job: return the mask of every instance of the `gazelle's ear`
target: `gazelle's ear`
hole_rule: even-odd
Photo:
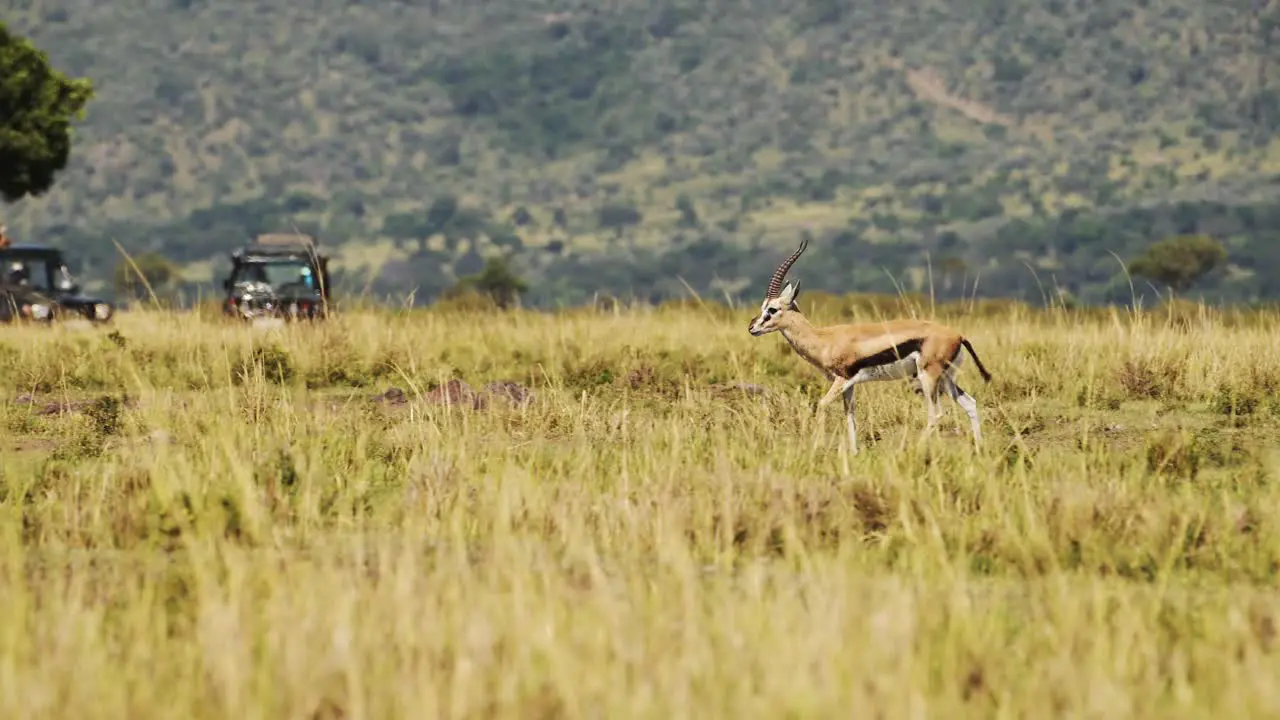
[[[799,282],[794,280],[788,282],[781,291],[779,297],[782,302],[786,305],[793,305],[799,293]]]

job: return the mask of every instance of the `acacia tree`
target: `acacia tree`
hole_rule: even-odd
[[[483,267],[477,274],[464,276],[451,288],[444,293],[444,298],[457,298],[472,294],[486,298],[502,310],[511,307],[518,299],[519,295],[528,290],[528,285],[513,269],[506,258],[501,256],[487,258]]]
[[[71,119],[83,117],[84,106],[94,96],[91,81],[85,78],[70,78],[52,67],[46,54],[26,39],[12,33],[0,22],[0,195],[6,202],[14,202],[27,196],[39,196],[52,187],[55,175],[67,165],[72,140]]]
[[[162,255],[155,252],[146,252],[133,259],[132,264],[126,260],[119,263],[113,273],[113,284],[117,293],[135,300],[144,300],[150,297],[152,293],[165,294],[170,288],[172,282],[178,279],[179,268]]]
[[[1224,246],[1216,239],[1203,235],[1174,236],[1152,244],[1144,253],[1129,264],[1130,273],[1166,284],[1176,292],[1183,292],[1204,276],[1227,261],[1228,253]]]

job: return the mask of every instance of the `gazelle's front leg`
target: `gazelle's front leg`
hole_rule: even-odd
[[[835,375],[831,386],[824,396],[818,401],[817,408],[820,409],[824,407],[834,400],[839,395],[841,390],[845,383],[845,379]]]

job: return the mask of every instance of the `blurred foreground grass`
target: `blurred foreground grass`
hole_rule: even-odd
[[[985,387],[968,368],[966,386],[981,402],[986,440],[976,453],[951,403],[939,437],[920,443],[924,403],[902,383],[859,387],[863,455],[844,458],[841,411],[811,411],[826,385],[775,336],[753,339],[745,331],[754,309],[688,303],[653,309],[579,310],[556,315],[439,310],[350,314],[321,326],[262,333],[195,314],[123,313],[112,330],[0,328],[0,715],[7,717],[625,717],[1044,716],[1252,716],[1280,714],[1277,582],[1280,561],[1278,313],[1220,313],[1185,306],[1143,314],[1031,311],[1004,305],[941,308],[936,313],[964,330],[996,378]],[[907,306],[815,296],[801,303],[818,322],[918,311]],[[456,381],[517,383],[476,403]],[[408,401],[372,400],[394,386]]]

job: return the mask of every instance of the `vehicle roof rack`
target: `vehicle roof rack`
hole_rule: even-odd
[[[270,255],[293,254],[321,255],[318,242],[313,236],[306,234],[282,233],[266,233],[256,236],[252,242],[239,253],[245,255]]]
[[[318,244],[315,238],[309,234],[293,233],[266,233],[257,235],[253,243],[260,245],[297,245],[301,244],[310,245],[314,245]]]

